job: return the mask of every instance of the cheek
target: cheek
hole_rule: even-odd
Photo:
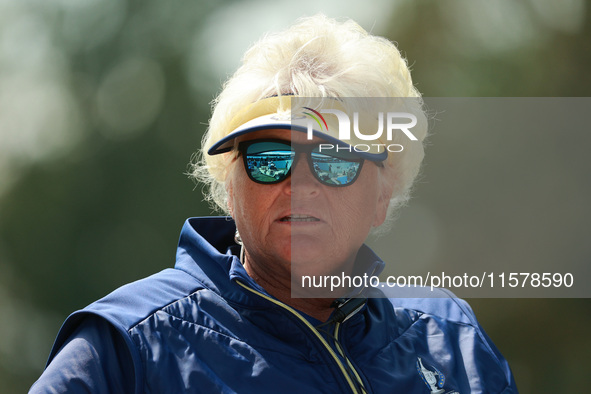
[[[348,224],[351,230],[356,229],[360,231],[363,229],[369,231],[372,227],[376,227],[382,224],[385,219],[390,195],[382,186],[378,177],[377,169],[368,168],[366,176],[358,185],[354,183],[355,190],[351,190],[341,202],[341,206],[346,208],[341,212],[347,212],[348,220]]]
[[[333,224],[333,229],[340,238],[348,239],[351,242],[355,243],[360,238],[362,242],[369,232],[375,220],[376,208],[375,204],[376,198],[376,194],[369,184],[357,189],[354,193],[344,193],[345,189],[336,191],[339,192],[338,197],[331,200],[331,209]]]
[[[263,197],[257,188],[258,185],[254,183],[243,174],[239,173],[231,177],[227,187],[228,193],[228,205],[231,211],[231,214],[237,225],[242,228],[258,224],[260,220],[261,213],[258,207],[262,203]]]

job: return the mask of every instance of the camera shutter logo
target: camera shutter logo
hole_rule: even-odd
[[[324,125],[324,129],[327,133],[328,127],[327,123],[322,115],[317,111],[311,108],[307,107],[303,107],[303,108],[312,112],[312,113],[308,112],[304,112],[305,115],[311,118],[317,122],[321,130],[323,129],[323,123]],[[322,123],[320,121],[321,119]]]

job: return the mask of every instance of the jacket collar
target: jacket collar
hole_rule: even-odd
[[[241,304],[259,304],[262,300],[247,293],[234,281],[239,280],[250,287],[269,296],[269,294],[250,277],[246,272],[238,257],[240,247],[235,243],[234,238],[236,229],[234,221],[229,217],[202,217],[188,219],[183,226],[180,237],[175,268],[185,271],[196,278],[207,288],[217,293],[225,298]],[[384,269],[384,263],[365,243],[359,250],[355,266],[355,275],[377,275]]]

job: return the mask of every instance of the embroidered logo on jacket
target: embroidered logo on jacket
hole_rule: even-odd
[[[421,358],[419,356],[417,359],[416,366],[417,370],[423,381],[427,386],[430,390],[431,393],[435,394],[444,393],[445,391],[443,388],[445,381],[445,375],[437,369],[431,366],[432,370],[426,368],[423,363]]]

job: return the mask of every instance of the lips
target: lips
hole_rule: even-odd
[[[281,218],[280,221],[283,222],[318,222],[321,220],[316,217],[310,215],[302,214],[290,214],[292,215],[287,215]]]

